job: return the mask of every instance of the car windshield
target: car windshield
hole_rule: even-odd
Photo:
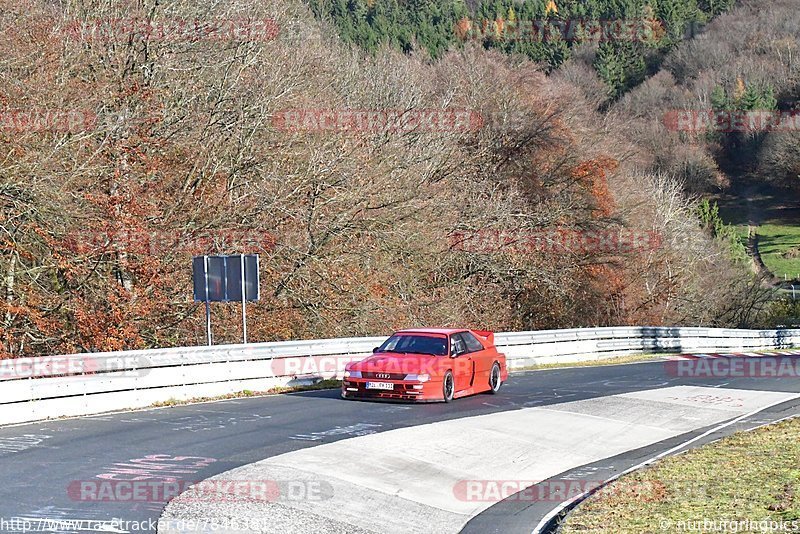
[[[443,356],[447,355],[447,342],[445,337],[439,337],[420,335],[393,335],[380,347],[379,351],[384,352],[414,353],[419,354],[429,354],[439,356]]]

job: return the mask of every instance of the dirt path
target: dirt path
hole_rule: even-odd
[[[759,243],[758,226],[750,224],[748,227],[748,239],[747,250],[752,259],[754,269],[759,276],[759,277],[763,277],[764,281],[774,285],[779,284],[780,280],[773,275],[764,262],[759,250]]]
[[[763,221],[765,216],[765,211],[761,202],[755,202],[756,195],[760,197],[764,195],[763,184],[746,186],[742,193],[746,201],[748,228],[748,239],[747,250],[752,259],[754,269],[760,278],[762,276],[764,281],[773,285],[779,282],[768,268],[764,262],[759,249],[759,241],[758,228]]]

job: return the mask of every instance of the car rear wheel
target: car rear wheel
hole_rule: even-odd
[[[448,403],[452,401],[454,396],[454,380],[453,375],[451,371],[447,371],[443,379],[443,394],[444,402]]]
[[[498,392],[502,384],[501,377],[501,371],[500,366],[496,361],[491,369],[489,383],[490,389],[490,393],[495,394]]]

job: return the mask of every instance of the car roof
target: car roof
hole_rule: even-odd
[[[400,334],[406,334],[415,333],[430,334],[451,335],[457,333],[466,331],[468,329],[462,328],[458,329],[452,328],[418,328],[416,329],[411,329],[401,330],[395,333]]]

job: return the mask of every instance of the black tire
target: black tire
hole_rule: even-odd
[[[495,362],[492,367],[490,374],[489,380],[490,394],[497,394],[502,384],[501,375],[501,369],[499,364]]]
[[[451,371],[447,371],[443,379],[443,398],[445,403],[449,403],[453,400],[455,391],[454,380],[453,375]]]

